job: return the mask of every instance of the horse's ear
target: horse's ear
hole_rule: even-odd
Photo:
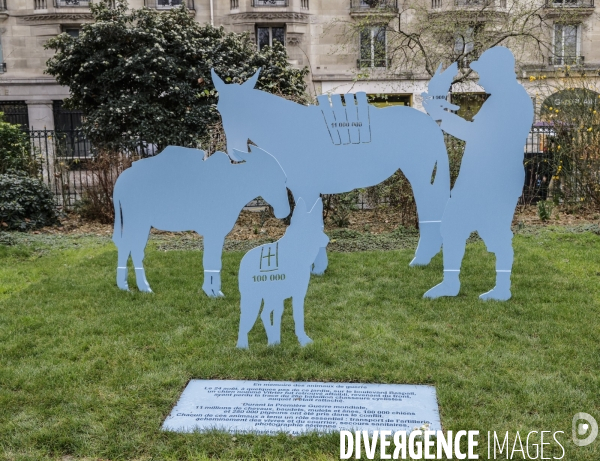
[[[316,217],[314,218],[316,219],[322,220],[323,207],[323,203],[321,198],[319,198],[315,203],[312,208],[310,212],[311,215]]]
[[[247,161],[249,158],[248,154],[238,150],[237,149],[233,149],[233,153],[229,153],[229,156],[233,161],[238,162]]]
[[[224,88],[226,84],[223,81],[217,74],[214,69],[215,68],[211,68],[211,73],[212,81],[214,85],[216,90],[220,93],[223,88]]]
[[[300,197],[296,202],[294,210],[294,215],[299,214],[297,215],[303,216],[307,211],[306,203],[305,203],[304,199]]]
[[[247,81],[242,84],[243,87],[249,89],[254,89],[259,78],[262,68],[259,68],[254,75],[247,80]]]

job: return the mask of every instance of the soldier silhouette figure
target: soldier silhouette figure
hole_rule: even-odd
[[[443,109],[438,99],[424,100],[424,107],[433,118],[441,121],[441,129],[454,136],[467,142],[459,174],[442,217],[441,231],[443,243],[444,281],[426,292],[424,297],[456,296],[460,289],[459,275],[466,241],[472,231],[477,231],[485,243],[488,250],[496,255],[496,286],[490,291],[481,295],[481,299],[508,300],[511,296],[511,273],[514,257],[511,226],[514,211],[524,183],[524,147],[533,119],[533,108],[531,99],[523,87],[516,79],[514,58],[510,50],[504,47],[494,47],[484,52],[481,57],[469,66],[479,74],[479,83],[490,96],[471,122]]]

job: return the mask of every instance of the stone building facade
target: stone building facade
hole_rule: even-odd
[[[426,87],[428,79],[423,75],[403,80],[390,69],[385,55],[386,37],[371,31],[357,39],[355,45],[340,45],[338,33],[341,24],[359,19],[366,14],[383,14],[399,16],[399,0],[128,0],[131,8],[147,7],[165,10],[185,2],[198,22],[215,24],[237,32],[248,31],[260,46],[279,40],[284,42],[293,65],[310,67],[309,90],[316,95],[325,92],[341,93],[363,91],[371,95],[385,95],[380,104],[402,104],[420,107],[420,94]],[[88,0],[0,0],[0,108],[32,129],[53,129],[71,119],[61,109],[61,102],[68,94],[68,89],[57,85],[53,78],[44,74],[45,63],[51,52],[42,47],[49,38],[62,32],[77,34],[82,25],[92,20]],[[577,12],[574,22],[556,24],[551,34],[556,52],[544,58],[549,71],[569,63],[586,66],[589,75],[597,75],[600,67],[600,23],[596,18],[593,0],[545,0],[548,16],[556,8],[571,8]],[[490,0],[423,0],[431,3],[432,11],[449,1],[455,7],[467,6]],[[525,67],[520,76],[529,87],[533,97],[536,92]],[[369,78],[359,80],[357,76],[363,67],[369,67]],[[367,40],[372,45],[370,54],[369,47],[359,46],[358,40]],[[507,8],[506,0],[497,0],[502,7]],[[383,43],[383,51],[372,51]],[[477,92],[477,86],[464,90]],[[532,63],[539,70],[539,63]]]

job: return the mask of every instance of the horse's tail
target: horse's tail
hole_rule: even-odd
[[[114,187],[113,194],[114,220],[113,241],[118,248],[122,237],[124,222],[123,212],[121,202],[121,188],[118,180],[117,180]]]

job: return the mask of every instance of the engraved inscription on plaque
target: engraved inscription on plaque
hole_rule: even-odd
[[[179,401],[163,424],[163,430],[186,432],[198,430],[218,429],[234,433],[250,433],[273,434],[284,432],[295,435],[311,431],[328,432],[344,430],[373,430],[409,431],[424,424],[430,424],[430,430],[441,430],[435,387],[419,385],[300,382],[205,380],[192,380],[185,389]]]

